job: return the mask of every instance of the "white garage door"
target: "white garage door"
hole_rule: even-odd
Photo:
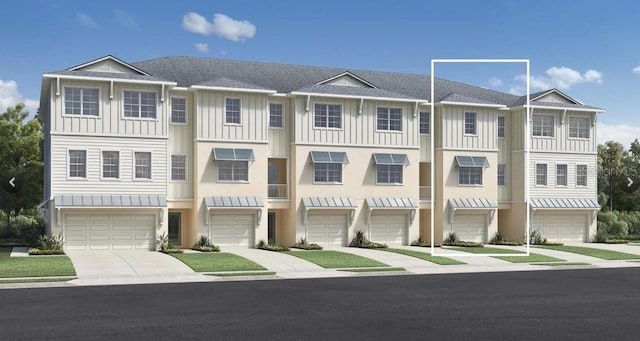
[[[486,214],[456,214],[454,217],[453,230],[460,241],[469,241],[481,243],[485,243],[486,225]]]
[[[371,216],[370,233],[371,241],[389,244],[403,245],[406,244],[408,224],[407,223],[407,215],[405,214],[400,215],[396,214],[392,215],[388,214],[375,214]]]
[[[235,246],[252,247],[255,245],[254,238],[254,214],[224,213],[213,213],[211,216],[211,238],[214,245],[231,247]]]
[[[538,229],[540,232],[543,238],[547,238],[549,241],[570,242],[583,242],[585,238],[586,226],[586,215],[544,214],[539,213],[534,215],[532,222],[532,230]]]
[[[64,232],[65,248],[68,250],[153,250],[155,245],[155,214],[64,214]]]
[[[308,218],[308,230],[307,241],[310,243],[315,243],[326,246],[331,245],[342,246],[346,245],[347,229],[347,215],[343,213],[331,213],[315,214],[311,213]]]

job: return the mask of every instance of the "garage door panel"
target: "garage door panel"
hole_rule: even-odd
[[[94,233],[105,232],[109,232],[111,228],[111,226],[107,225],[90,225],[86,227],[83,227],[85,231],[88,227],[89,232]]]
[[[330,213],[320,213],[310,214],[308,218],[307,233],[307,241],[310,243],[315,243],[327,246],[342,246],[346,244],[347,228],[347,217],[345,213],[339,212],[332,212]]]
[[[230,247],[237,246],[250,247],[254,245],[254,232],[255,228],[254,223],[254,213],[242,213],[226,214],[218,213],[211,215],[211,238],[213,243],[217,245]]]
[[[532,226],[534,230],[536,229],[541,233],[542,237],[548,239],[549,241],[564,242],[580,242],[584,241],[586,229],[586,216],[582,215],[560,214],[539,214],[534,216]]]
[[[148,250],[152,249],[154,245],[155,229],[155,214],[121,214],[87,213],[85,214],[66,214],[64,218],[65,248],[69,250],[128,250],[137,249]]]
[[[370,233],[371,241],[389,244],[406,244],[408,224],[407,221],[407,214],[375,214],[371,216]]]
[[[483,243],[485,242],[485,233],[487,229],[486,224],[486,218],[485,214],[467,214],[469,215],[461,214],[454,216],[454,222],[452,228],[459,240]]]

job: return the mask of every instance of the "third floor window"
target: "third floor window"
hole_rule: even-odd
[[[419,123],[419,133],[424,135],[429,134],[430,134],[430,113],[428,112],[420,112]]]
[[[86,88],[64,87],[64,100],[65,110],[64,108],[65,115],[99,116],[99,89],[95,88]]]
[[[377,129],[380,130],[398,131],[402,131],[402,108],[377,107]]]
[[[506,136],[505,127],[505,116],[498,116],[497,121],[497,133],[499,138],[503,138]]]
[[[272,128],[282,128],[284,127],[283,123],[283,104],[281,103],[270,103],[269,106],[269,127]]]
[[[130,91],[125,90],[123,93],[123,105],[124,117],[131,118],[156,118],[156,100],[157,94],[154,92]]]
[[[588,139],[590,134],[589,133],[590,128],[589,127],[589,119],[585,117],[569,117],[569,138],[577,138]]]
[[[316,103],[314,106],[314,127],[319,128],[342,128],[342,118],[341,105],[337,104],[324,104]]]
[[[477,133],[477,113],[473,112],[465,112],[464,117],[464,134],[467,135],[476,135]]]
[[[182,97],[171,97],[171,123],[183,124],[186,123],[186,99]]]
[[[241,124],[241,102],[240,98],[225,98],[225,123],[229,124]]]
[[[533,115],[532,120],[532,135],[538,137],[554,137],[554,116],[548,115]]]

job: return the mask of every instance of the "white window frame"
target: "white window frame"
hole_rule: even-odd
[[[531,120],[531,136],[535,138],[555,138],[555,115],[549,114],[533,114]],[[546,117],[550,117],[551,119],[551,135],[544,135],[544,126],[545,128],[544,119]],[[535,135],[535,126],[534,122],[536,117],[542,117],[542,119],[540,129],[540,134],[542,135]]]
[[[576,187],[582,187],[580,188],[587,187],[588,185],[588,165],[584,164],[576,164]],[[580,174],[579,168],[584,167],[584,174]],[[580,179],[583,175],[584,177],[584,184],[580,184]]]
[[[541,187],[545,187],[548,186],[548,164],[544,163],[536,163],[535,166],[535,178],[534,176],[535,182],[535,186]],[[539,176],[538,169],[539,171],[538,166],[544,166],[544,176],[545,176],[544,180],[544,184],[540,184],[538,181],[538,174]]]
[[[568,164],[564,163],[557,163],[556,166],[556,186],[559,187],[568,187]],[[559,172],[558,171],[561,166],[564,166],[564,184],[560,184],[558,180],[559,179],[558,176]]]
[[[313,102],[313,114],[312,123],[313,129],[328,130],[343,130],[344,124],[344,118],[343,105],[339,103],[317,102]],[[340,127],[329,127],[329,112],[328,107],[334,105],[340,107]],[[327,126],[316,126],[316,105],[320,105],[327,106]]]
[[[421,111],[419,113],[419,134],[422,135],[430,135],[431,133],[431,112]],[[423,124],[426,124],[426,132],[422,131]],[[423,117],[426,117],[426,122],[423,122]]]
[[[281,102],[269,102],[268,105],[269,125],[269,129],[284,129],[285,127],[285,104]],[[271,113],[271,107],[272,103],[274,105],[279,105],[281,108],[281,112],[280,116],[281,124],[280,126],[272,126]]]
[[[507,170],[507,165],[505,164],[498,164],[497,171],[497,185],[500,186],[507,186],[507,173],[506,168]],[[502,184],[500,180],[500,179],[502,178]]]
[[[121,154],[120,150],[112,149],[101,149],[100,152],[100,179],[103,181],[120,181],[122,177],[122,161]],[[105,177],[104,174],[104,152],[114,152],[118,154],[118,177]]]
[[[477,136],[478,134],[478,113],[476,112],[470,111],[466,111],[464,112],[463,123],[464,135],[467,136]],[[473,133],[467,133],[467,114],[472,114],[474,115],[473,122]]]
[[[382,165],[378,164],[377,166],[376,164],[376,175],[375,173],[376,181],[376,185],[392,185],[390,186],[399,185],[403,185],[404,183],[404,165]],[[379,181],[379,177],[378,175],[381,169],[381,167],[389,167],[389,169],[388,173],[390,174],[392,170],[392,166],[393,167],[400,169],[400,177],[401,182],[381,182]]]
[[[170,101],[171,101],[170,116],[170,124],[175,125],[187,125],[188,123],[188,101],[186,96],[171,96]],[[174,110],[173,107],[174,99],[179,99],[184,100],[184,122],[177,122],[173,120],[173,114]]]
[[[229,125],[238,126],[242,125],[242,98],[240,97],[236,97],[226,96],[228,97],[224,97],[224,106],[223,110],[224,116],[224,125]],[[227,101],[228,100],[238,100],[238,122],[228,122]]]
[[[67,164],[66,171],[67,179],[70,180],[87,180],[88,178],[88,149],[68,148],[66,153],[67,157]],[[85,170],[84,171],[84,177],[71,176],[71,157],[70,153],[76,151],[83,151],[85,156],[84,165]]]
[[[497,135],[499,139],[503,139],[506,138],[506,116],[502,115],[498,115],[497,118]],[[501,129],[502,131],[502,136],[500,133]],[[502,122],[502,128],[501,125],[501,120]]]
[[[76,117],[91,118],[100,118],[102,114],[101,95],[101,90],[99,87],[81,86],[64,86],[63,89],[62,112],[62,116]],[[66,114],[66,89],[81,89],[81,114]],[[84,114],[83,111],[84,104],[82,92],[87,89],[92,90],[98,90],[98,114],[94,115]]]
[[[217,160],[216,163],[216,172],[217,182],[222,183],[249,183],[249,161],[241,160]],[[234,180],[234,168],[235,170],[234,164],[242,163],[246,165],[246,180],[242,179],[243,180]],[[220,179],[220,166],[228,162],[231,163],[232,179]]]
[[[341,163],[314,163],[313,179],[313,183],[316,184],[343,184],[343,166],[345,166]],[[316,173],[318,169],[316,168],[320,165],[326,166],[330,165],[335,167],[340,170],[339,171],[339,177],[340,177],[339,181],[318,181],[316,178]],[[325,171],[327,179],[329,179],[329,173],[332,171],[328,167]]]
[[[144,150],[134,150],[133,153],[132,157],[133,161],[132,178],[135,181],[153,181],[153,153],[152,151]],[[138,178],[136,175],[137,162],[136,157],[136,153],[146,153],[150,154],[150,161],[149,178]]]
[[[122,113],[121,118],[127,120],[134,120],[157,121],[159,114],[158,105],[158,92],[153,90],[129,89],[122,89],[121,94],[121,106]],[[138,117],[125,116],[125,92],[133,92],[138,93]],[[142,93],[153,93],[154,95],[155,107],[154,105],[155,111],[155,117],[141,117],[141,111],[142,106],[141,99]]]
[[[380,132],[391,133],[401,133],[403,130],[404,113],[402,107],[382,106],[376,106],[376,131]],[[391,110],[395,109],[399,109],[400,111],[399,125],[399,129],[391,129],[391,121],[392,123],[391,114]],[[378,127],[379,119],[380,109],[386,110],[387,115],[386,124],[387,128],[386,129]]]
[[[591,122],[590,124],[590,119],[588,117],[580,116],[569,116],[568,118],[568,122],[567,126],[569,139],[584,140],[589,140],[591,137],[590,128]],[[580,136],[580,131],[581,128],[579,122],[577,127],[576,128],[575,127],[577,136],[571,136],[572,130],[572,121],[574,121],[575,119],[577,123],[578,122],[584,120],[586,129],[583,131],[586,131],[586,137]]]
[[[480,187],[484,186],[484,172],[483,167],[458,167],[458,186],[461,187]],[[461,171],[463,169],[470,169],[476,170],[476,169],[480,171],[480,183],[469,183],[463,183],[460,181],[462,176]],[[469,179],[471,179],[473,174],[469,173]]]
[[[171,154],[170,157],[170,182],[179,183],[183,183],[188,182],[188,156],[185,154]],[[173,158],[174,156],[179,157],[184,157],[184,179],[174,179],[174,162]]]

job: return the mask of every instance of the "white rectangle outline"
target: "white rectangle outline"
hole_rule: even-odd
[[[434,210],[432,205],[430,220],[430,224],[431,241],[430,252],[432,256],[455,257],[493,257],[500,256],[517,257],[530,256],[530,241],[529,243],[530,229],[529,188],[529,159],[530,140],[528,127],[530,119],[530,59],[431,59],[430,87],[430,108],[432,115],[432,122],[435,122],[435,82],[435,63],[526,63],[526,101],[525,105],[526,111],[526,119],[524,123],[525,155],[525,184],[524,188],[525,192],[526,216],[526,233],[525,237],[526,243],[526,253],[512,254],[474,254],[470,253],[450,254],[435,254],[435,248],[434,237],[435,227]],[[435,133],[431,133],[431,153],[432,161],[435,154],[435,150],[434,139]],[[435,172],[431,171],[431,184],[435,183]],[[431,186],[431,198],[435,198],[435,186]]]

